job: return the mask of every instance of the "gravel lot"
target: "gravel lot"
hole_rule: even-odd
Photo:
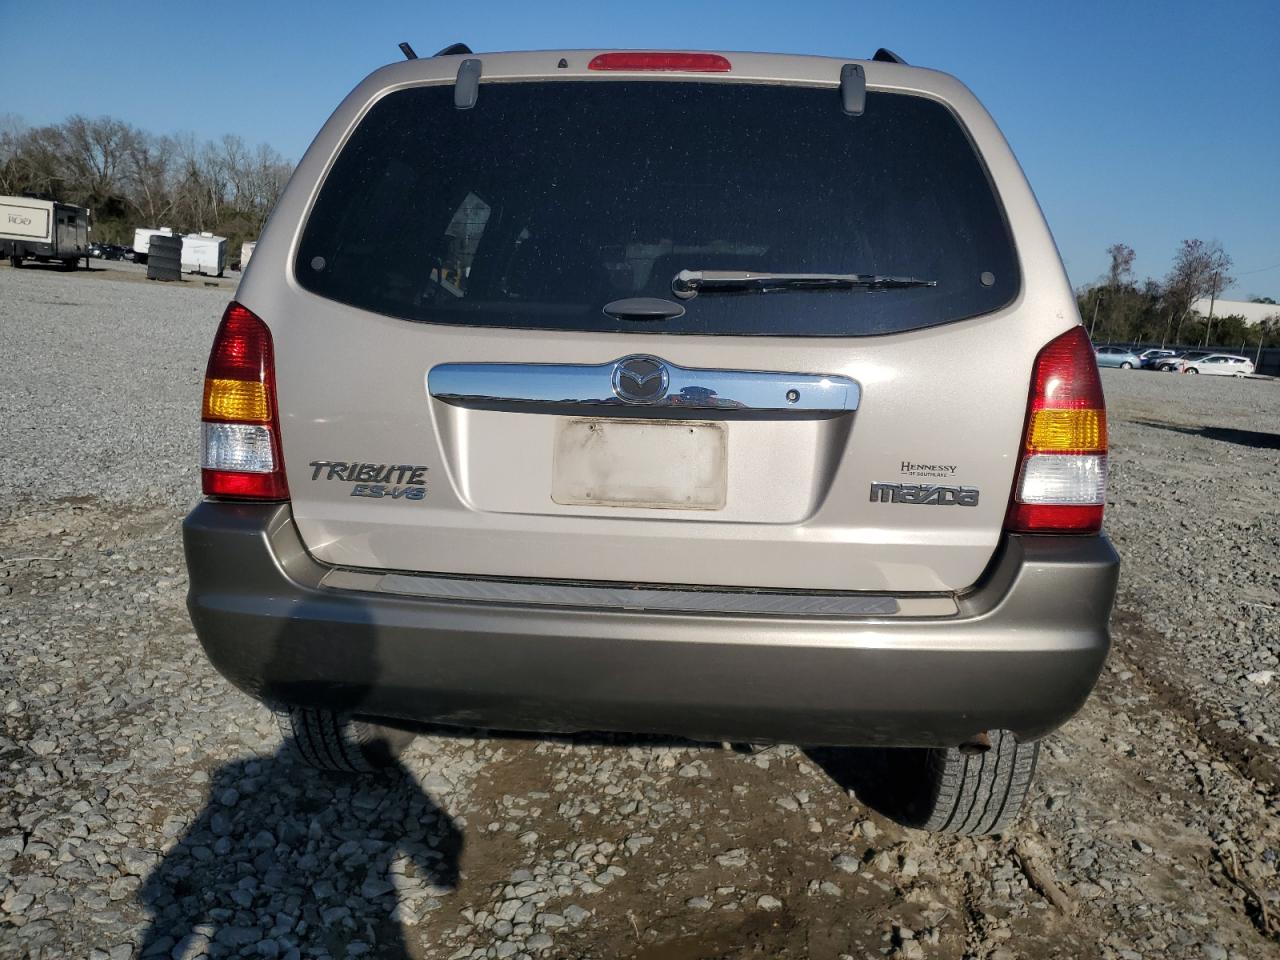
[[[267,712],[226,684],[204,660],[186,619],[178,521],[197,495],[196,407],[207,348],[229,290],[130,282],[128,273],[0,269],[0,957],[444,957],[740,958],[1273,957],[1280,953],[1278,766],[1280,746],[1280,383],[1104,371],[1113,427],[1113,485],[1108,527],[1125,559],[1115,649],[1098,691],[1080,715],[1046,744],[1031,812],[1013,836],[983,841],[937,839],[898,827],[861,801],[873,795],[876,775],[853,751],[742,748],[682,742],[422,736],[390,778],[365,784],[327,778],[292,763]]]

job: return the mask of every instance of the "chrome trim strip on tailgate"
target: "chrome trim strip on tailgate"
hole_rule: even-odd
[[[587,584],[475,579],[455,577],[333,569],[321,580],[321,587],[447,600],[638,611],[700,612],[733,615],[759,615],[825,617],[895,617],[909,612],[917,616],[954,616],[957,610],[954,600],[947,597],[910,598],[905,601],[911,610],[904,610],[896,597],[870,594],[809,594],[685,588],[631,587],[623,585]]]
[[[646,355],[635,355],[599,365],[515,363],[444,363],[429,369],[426,386],[431,397],[452,405],[493,409],[511,408],[551,414],[574,408],[607,408],[609,413],[657,408],[665,411],[710,410],[791,414],[840,414],[857,410],[861,387],[851,378],[832,375],[686,368]]]

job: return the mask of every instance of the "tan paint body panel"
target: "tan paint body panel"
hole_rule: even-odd
[[[869,88],[921,94],[948,103],[978,144],[1010,222],[1024,283],[1017,301],[999,313],[918,331],[862,338],[720,337],[493,329],[416,323],[369,313],[312,295],[295,284],[291,264],[305,216],[334,153],[369,106],[389,90],[429,82],[452,82],[461,57],[395,63],[374,73],[343,102],[304,157],[264,231],[237,298],[266,321],[275,337],[282,438],[296,521],[307,548],[321,561],[347,566],[484,576],[903,592],[960,590],[976,582],[997,545],[1019,452],[1032,362],[1041,346],[1079,321],[1070,287],[1038,205],[996,125],[962,84],[932,70],[863,61]],[[551,415],[469,410],[431,400],[424,384],[431,366],[444,362],[604,363],[641,352],[687,367],[837,374],[855,379],[863,391],[857,413],[813,421],[726,421],[727,499],[719,511],[558,504],[551,498],[553,451],[560,418]],[[836,86],[842,60],[731,53],[730,75],[586,74],[585,65],[597,51],[481,55],[484,82],[538,78],[614,82],[630,78],[740,82],[747,80]],[[352,484],[311,479],[314,460],[427,465],[428,493],[421,502],[373,500],[349,496]],[[977,508],[871,503],[871,482],[928,482],[901,472],[902,461],[956,466],[951,482],[981,489]],[[554,69],[561,55],[570,69]]]

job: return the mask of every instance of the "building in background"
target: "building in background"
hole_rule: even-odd
[[[1247,301],[1218,299],[1202,298],[1192,303],[1191,310],[1203,317],[1209,317],[1211,309],[1213,318],[1220,318],[1230,316],[1241,316],[1248,326],[1256,326],[1270,318],[1280,318],[1280,305]]]

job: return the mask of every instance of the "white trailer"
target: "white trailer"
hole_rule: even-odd
[[[247,267],[256,247],[256,241],[251,242],[246,242],[242,243],[240,263],[240,270],[242,271]]]
[[[88,256],[90,223],[90,210],[86,208],[54,201],[0,195],[0,255],[8,258],[12,266],[19,267],[28,259],[42,262],[59,261],[68,269],[75,269],[78,260]]]
[[[139,228],[135,230],[133,246],[136,262],[146,264],[149,250],[150,238],[155,235],[173,236],[173,231],[168,226],[156,229],[150,228]]]
[[[226,263],[227,239],[207,232],[183,236],[181,257],[182,271],[189,273],[199,273],[214,276],[222,276]]]

